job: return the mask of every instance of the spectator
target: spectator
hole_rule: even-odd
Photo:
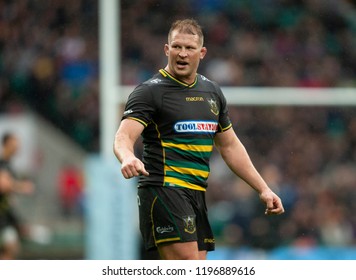
[[[82,207],[83,183],[83,176],[78,168],[70,164],[65,164],[61,169],[59,175],[58,181],[59,189],[59,196],[64,217],[69,218],[76,215],[80,215],[82,211]]]
[[[12,205],[11,196],[14,193],[30,194],[33,192],[34,186],[32,182],[26,179],[22,179],[16,176],[15,172],[11,166],[11,161],[18,151],[19,145],[19,140],[13,133],[5,133],[2,138],[2,146],[0,158],[0,170],[6,174],[2,174],[3,185],[0,188],[0,230],[2,233],[2,243],[1,253],[3,258],[10,259],[15,259],[19,253],[20,247],[20,240],[26,233],[26,229],[17,215],[15,210]]]

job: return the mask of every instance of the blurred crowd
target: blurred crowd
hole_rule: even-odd
[[[163,48],[170,24],[175,18],[196,17],[203,27],[208,54],[201,64],[200,73],[218,82],[221,86],[290,87],[356,87],[356,1],[352,0],[278,0],[174,0],[170,1],[148,0],[121,0],[122,84],[135,85],[149,78],[167,63]],[[240,180],[231,174],[216,155],[211,162],[212,172],[208,194],[211,218],[219,240],[232,246],[249,245],[268,249],[283,244],[301,244],[350,245],[356,242],[356,220],[353,213],[356,209],[354,188],[356,184],[356,121],[354,108],[308,107],[243,107],[231,106],[231,116],[236,130],[265,179],[281,196],[285,203],[286,213],[279,217],[264,218],[258,197]],[[29,106],[47,118],[90,152],[98,150],[99,127],[98,82],[98,4],[96,0],[20,0],[16,1],[0,0],[0,112],[16,113]]]
[[[321,107],[291,107],[275,108],[247,107],[243,108],[233,107],[230,111],[235,123],[235,128],[257,168],[270,186],[280,195],[284,203],[286,212],[283,216],[265,218],[262,214],[265,209],[252,189],[226,169],[220,157],[214,157],[211,167],[213,173],[211,177],[208,195],[211,208],[210,213],[219,239],[231,246],[254,246],[260,248],[272,248],[283,245],[298,246],[348,246],[355,245],[356,237],[355,201],[356,195],[356,112],[354,107],[343,108]]]
[[[64,1],[60,0],[42,1],[28,0],[14,1],[0,0],[0,111],[17,112],[22,110],[29,106],[37,111],[73,138],[87,150],[95,150],[97,146],[98,130],[98,51],[97,17],[97,1],[92,0],[82,1]]]
[[[205,30],[205,44],[209,52],[201,64],[200,72],[217,81],[220,85],[231,86],[320,87],[350,86],[355,85],[356,63],[356,1],[336,0],[327,1],[317,0],[306,0],[302,1],[290,0],[232,0],[168,1],[148,0],[146,1],[122,1],[123,75],[122,79],[124,84],[136,84],[152,75],[156,70],[165,65],[165,58],[162,54],[162,42],[167,42],[167,32],[170,22],[174,19],[189,16],[197,18]]]

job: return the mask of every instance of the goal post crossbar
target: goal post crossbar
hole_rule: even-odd
[[[222,90],[229,104],[234,105],[255,106],[335,106],[356,106],[356,88],[293,88],[271,87],[222,87]],[[121,104],[125,103],[129,95],[133,90],[134,86],[119,86],[116,92],[119,92],[117,102]]]

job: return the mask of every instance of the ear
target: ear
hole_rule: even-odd
[[[164,49],[165,55],[168,56],[169,54],[169,45],[167,44],[165,44]]]
[[[200,59],[203,59],[205,56],[207,52],[207,48],[206,47],[202,47],[200,53]]]

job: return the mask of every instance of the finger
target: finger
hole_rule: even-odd
[[[123,174],[124,178],[129,179],[133,177],[134,177],[133,171],[132,171],[133,169],[127,166],[125,168],[124,166],[121,170],[122,174]]]
[[[146,170],[143,163],[142,162],[139,164],[137,164],[136,169],[138,174],[134,176],[144,175],[145,176],[149,176],[149,174]]]
[[[124,165],[122,168],[122,172],[125,178],[128,179],[133,177],[138,176],[140,175],[140,171],[141,167],[140,162],[132,162],[132,163]]]
[[[278,215],[284,213],[284,208],[282,207],[277,207],[273,209],[266,209],[265,212],[266,215]]]
[[[280,199],[277,199],[277,200],[274,205],[274,212],[278,214],[284,213],[284,210],[283,205]]]
[[[124,169],[121,170],[123,176],[124,176],[125,179],[130,179],[132,176]]]
[[[123,175],[125,179],[129,179],[130,178],[126,172],[124,171],[122,171],[122,175]]]
[[[140,164],[136,164],[135,166],[128,166],[124,168],[122,168],[122,172],[123,176],[127,179],[129,179],[133,177],[140,176],[140,175],[149,176],[149,174],[144,167],[144,166]]]
[[[273,200],[270,200],[270,199],[266,201],[266,211],[268,211],[268,212],[273,210],[274,208]]]
[[[145,176],[149,176],[149,174],[144,167],[143,167],[140,172],[141,174]]]
[[[134,177],[139,176],[141,175],[141,171],[138,170],[140,169],[135,169],[132,171],[133,177],[136,176]]]

